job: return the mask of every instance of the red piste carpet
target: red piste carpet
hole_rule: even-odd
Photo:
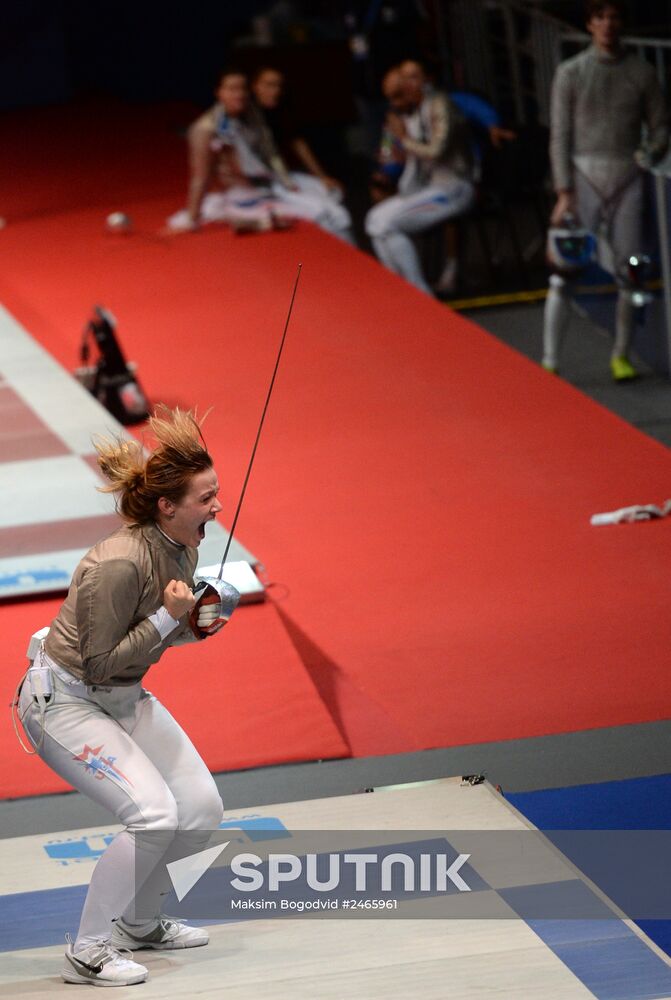
[[[417,292],[367,257],[306,224],[290,232],[238,237],[221,228],[164,240],[156,232],[181,200],[181,140],[154,122],[156,183],[138,165],[141,130],[131,121],[108,198],[91,181],[92,164],[78,164],[74,138],[57,163],[53,208],[30,212],[15,171],[7,178],[19,207],[0,236],[0,300],[65,367],[75,367],[81,328],[93,303],[108,305],[119,321],[119,336],[153,401],[213,409],[205,427],[221,480],[225,517],[230,518],[248,459],[299,261],[304,269],[284,359],[239,527],[240,538],[262,561],[273,586],[267,606],[242,608],[218,638],[173,651],[147,676],[147,685],[174,711],[214,771],[295,760],[383,753],[530,736],[665,718],[671,701],[671,650],[666,603],[671,527],[664,521],[603,529],[589,526],[591,513],[637,502],[663,501],[671,490],[671,455],[663,448],[448,309]],[[0,683],[6,704],[16,682],[29,633],[52,618],[58,600],[7,602],[0,610],[5,653]],[[40,761],[23,756],[7,723],[0,731],[0,795],[17,796],[65,788]],[[135,233],[117,238],[104,232],[104,215],[115,208],[131,213]],[[67,184],[78,169],[83,173],[81,208]]]

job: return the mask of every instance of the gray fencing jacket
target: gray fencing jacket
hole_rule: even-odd
[[[193,575],[197,562],[197,550],[170,541],[153,522],[148,524],[123,526],[89,550],[75,570],[68,594],[45,639],[45,651],[54,661],[87,684],[129,685],[138,682],[169,646],[196,640],[185,614],[179,621],[179,626],[163,639],[150,618],[162,606],[165,587],[172,579],[181,580],[193,587]]]
[[[645,147],[652,163],[662,158],[667,150],[669,137],[667,113],[664,98],[653,67],[634,53],[624,49],[612,56],[601,52],[593,45],[558,66],[552,85],[550,155],[555,190],[573,190],[574,170],[579,170],[605,198],[610,197],[630,175],[639,172],[633,155],[643,145],[645,125]]]

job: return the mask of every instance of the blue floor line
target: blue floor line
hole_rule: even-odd
[[[539,829],[546,831],[568,830],[653,831],[671,830],[671,774],[510,794],[505,797]],[[608,963],[619,956],[618,945],[598,947],[596,954],[601,956],[603,963],[592,966],[592,960],[583,961],[582,950],[575,944],[553,944],[544,933],[543,921],[529,923],[565,963],[602,1000],[635,1000],[630,992],[622,992],[608,974]],[[667,954],[671,956],[671,920],[637,920],[642,931]],[[659,985],[661,992],[655,992],[654,983],[658,974],[664,983],[670,969],[647,948],[646,954],[655,959],[667,971],[655,970],[646,956],[643,983],[653,991],[635,994],[637,998],[671,995],[669,985]],[[629,944],[623,953],[635,971],[643,958],[640,944]],[[571,837],[565,837],[560,839],[562,852],[580,866],[585,863],[585,856],[571,858]],[[603,885],[596,869],[584,872],[611,897],[614,881],[610,878],[611,885]],[[593,967],[602,968],[597,989],[590,983]]]

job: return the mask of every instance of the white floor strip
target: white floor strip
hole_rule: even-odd
[[[62,521],[72,521],[75,532],[78,519],[114,513],[113,496],[98,492],[96,487],[100,482],[93,470],[82,457],[93,454],[92,439],[95,435],[126,434],[124,428],[64,369],[41,347],[4,307],[0,306],[0,377],[63,444],[69,455],[0,463],[0,529],[35,527],[35,536],[39,539],[40,526]],[[18,546],[16,552],[3,552],[0,556],[0,598],[66,589],[73,571],[82,555],[98,539],[88,537],[92,528],[82,525],[82,545],[52,552],[46,537],[43,552],[22,555]],[[199,566],[207,566],[220,561],[228,533],[217,523],[211,523],[199,550]],[[235,540],[230,549],[230,561],[255,565],[259,560]],[[261,587],[246,574],[241,579],[249,583],[250,597],[258,599]]]

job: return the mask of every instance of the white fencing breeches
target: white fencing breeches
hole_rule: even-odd
[[[121,916],[130,923],[141,923],[160,915],[161,897],[171,889],[165,866],[166,859],[202,850],[222,820],[223,806],[212,776],[186,734],[156,698],[138,684],[125,687],[86,686],[44,657],[44,662],[51,666],[54,691],[43,716],[44,732],[40,746],[40,711],[25,680],[19,700],[19,712],[26,734],[42,759],[69,784],[111,811],[126,828],[115,837],[95,867],[84,906],[75,948],[79,950],[96,940],[109,940],[113,921]]]
[[[640,255],[642,251],[643,206],[644,194],[642,173],[635,174],[609,197],[605,197],[580,171],[575,170],[575,192],[577,212],[580,222],[597,237],[599,263],[612,274],[620,287],[627,287],[627,262],[632,255]]]
[[[365,227],[380,262],[426,293],[432,293],[423,275],[418,254],[411,236],[434,226],[441,222],[464,213],[471,205],[474,195],[473,185],[468,181],[455,177],[451,185],[443,187],[427,187],[412,195],[396,195],[384,200],[370,209],[366,216]]]
[[[611,355],[613,359],[627,356],[636,318],[636,311],[628,291],[628,262],[630,257],[642,253],[643,182],[641,173],[632,175],[629,180],[608,197],[604,196],[586,176],[576,169],[575,176],[575,190],[577,211],[580,222],[598,238],[598,262],[613,275],[618,286],[618,294],[615,317],[615,333]],[[544,313],[544,365],[556,369],[566,328],[570,318],[572,286],[580,277],[552,275]]]

